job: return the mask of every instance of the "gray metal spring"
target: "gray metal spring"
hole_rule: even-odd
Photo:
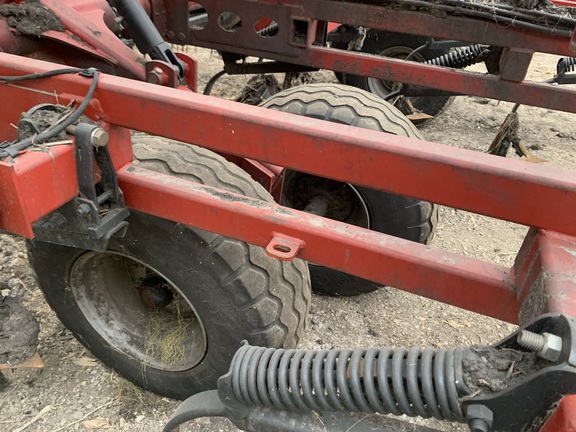
[[[576,70],[576,57],[564,57],[559,60],[557,66],[557,73],[559,76],[573,71]]]
[[[279,27],[277,23],[274,22],[262,29],[257,32],[259,36],[266,37],[270,37],[275,36],[278,32],[279,31]]]
[[[463,422],[464,418],[459,403],[459,397],[469,394],[462,377],[462,349],[382,349],[332,350],[312,351],[275,349],[246,346],[238,351],[233,360],[228,378],[235,398],[245,404],[294,411],[312,410],[317,411],[345,411],[429,417]]]
[[[456,49],[443,55],[426,61],[425,63],[433,65],[455,68],[464,68],[480,62],[483,55],[488,48],[486,45],[476,44]]]

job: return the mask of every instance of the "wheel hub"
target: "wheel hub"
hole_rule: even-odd
[[[173,300],[174,296],[164,280],[164,279],[159,276],[150,276],[145,279],[139,289],[140,299],[147,308],[151,310],[157,310],[166,308]]]

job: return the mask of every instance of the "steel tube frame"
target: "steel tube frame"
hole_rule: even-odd
[[[111,76],[102,76],[88,115],[110,131],[113,138],[109,145],[128,207],[238,238],[262,246],[278,241],[287,241],[297,247],[299,257],[340,269],[422,295],[512,322],[523,321],[532,315],[548,311],[576,314],[576,229],[561,216],[576,213],[576,173],[559,169],[527,164],[430,143],[279,113],[271,120],[269,111],[181,91]],[[429,200],[545,229],[530,231],[513,267],[507,268],[306,214],[140,169],[131,164],[129,133],[122,128],[131,128],[328,177]],[[14,105],[3,108],[4,114],[22,108],[29,104],[45,102],[80,100],[88,88],[89,80],[76,76],[59,76],[15,86],[2,84],[0,88],[6,100],[16,101]],[[29,178],[51,176],[68,179],[67,192],[78,188],[70,168],[71,152],[55,146],[48,151],[64,160],[65,172],[47,168],[55,163],[44,153],[30,152],[11,161],[17,172],[21,163],[29,166]],[[58,69],[56,65],[4,54],[0,54],[0,75],[17,75]],[[40,216],[38,209],[20,202],[17,214],[30,215],[24,221],[37,220]],[[566,398],[556,424],[574,415],[572,398]],[[1,202],[10,204],[3,190],[0,194]],[[63,194],[58,199],[64,204],[68,198]]]
[[[388,5],[380,5],[357,1],[301,0],[275,2],[244,0],[206,0],[201,3],[208,12],[208,25],[200,31],[189,29],[185,2],[177,0],[155,0],[152,18],[166,39],[170,41],[270,59],[291,64],[366,76],[460,93],[474,95],[576,113],[576,106],[571,102],[576,96],[576,90],[559,89],[552,86],[523,81],[533,52],[573,56],[570,37],[548,34],[532,30],[502,26],[495,22],[459,16],[435,16],[429,13],[393,9]],[[488,45],[512,49],[517,56],[504,56],[500,60],[501,75],[484,74],[413,63],[350,51],[337,50],[324,47],[314,31],[316,21],[340,23],[377,29]],[[279,25],[278,35],[268,38],[259,37],[252,25],[263,17],[274,19]],[[217,17],[226,10],[239,14],[243,21],[242,27],[233,32],[224,30],[217,24]],[[295,22],[309,22],[309,33],[304,41],[294,41]],[[517,55],[526,58],[521,66]],[[514,79],[503,79],[511,75]]]

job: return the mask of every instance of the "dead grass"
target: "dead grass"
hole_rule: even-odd
[[[159,311],[148,316],[147,323],[146,352],[146,356],[167,366],[174,366],[183,360],[186,350],[185,351],[186,344],[190,344],[189,337],[192,327],[192,319],[182,317],[181,308],[177,306],[174,314],[170,313],[165,310]]]
[[[146,391],[137,386],[125,379],[118,377],[115,388],[116,394],[116,399],[122,408],[128,412],[145,412],[157,401],[158,397],[152,393]]]

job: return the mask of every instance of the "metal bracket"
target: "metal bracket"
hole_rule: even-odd
[[[559,358],[554,362],[539,358],[535,359],[533,370],[522,371],[519,367],[517,372],[528,373],[523,379],[519,379],[501,391],[493,393],[481,394],[463,402],[464,411],[474,405],[481,405],[492,411],[494,415],[491,431],[505,431],[538,430],[555,408],[560,400],[565,394],[576,394],[576,319],[562,315],[548,314],[540,317],[535,321],[496,344],[494,348],[506,350],[526,351],[517,337],[523,330],[538,334],[548,333],[562,337],[561,352]]]
[[[274,236],[266,248],[267,255],[285,261],[290,261],[297,257],[298,252],[306,245],[302,240],[276,233],[274,233]]]
[[[77,168],[79,191],[81,196],[76,198],[33,224],[34,235],[37,240],[92,250],[105,251],[112,235],[122,236],[129,224],[124,220],[129,216],[129,211],[124,204],[123,194],[118,187],[116,174],[110,154],[107,147],[108,135],[104,130],[94,125],[82,123],[71,130],[76,137]],[[98,174],[95,171],[95,164],[99,169]],[[95,180],[98,175],[100,180],[96,184]]]

